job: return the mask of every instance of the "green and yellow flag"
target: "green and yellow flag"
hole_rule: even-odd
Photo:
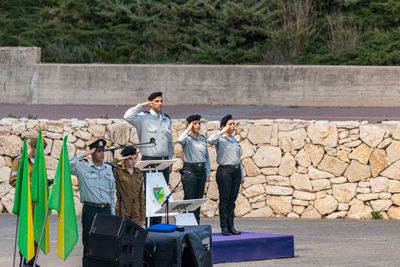
[[[46,167],[44,154],[43,139],[41,130],[40,129],[36,149],[35,158],[32,173],[32,183],[31,187],[32,195],[32,199],[35,203],[34,216],[33,227],[34,225],[34,237],[37,243],[39,243],[41,234],[43,228],[43,224],[46,222],[42,240],[40,247],[44,254],[48,254],[50,250],[49,229],[49,222],[46,217],[47,204],[49,192]]]
[[[48,203],[48,207],[57,211],[59,216],[58,223],[57,247],[56,252],[59,257],[65,261],[73,249],[77,242],[78,238],[78,233],[72,185],[67,146],[67,136],[66,136],[62,147],[52,189],[50,195]]]
[[[18,246],[20,251],[24,257],[27,261],[31,260],[35,254],[34,244],[33,223],[32,208],[31,197],[30,182],[28,166],[28,154],[27,149],[26,138],[24,141],[24,145],[19,165],[16,183],[14,202],[12,213],[13,213],[19,216],[18,237]]]

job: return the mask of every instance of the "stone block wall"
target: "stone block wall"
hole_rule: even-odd
[[[246,176],[238,197],[235,213],[237,217],[280,217],[314,219],[322,218],[335,219],[339,218],[360,219],[371,219],[371,211],[379,211],[385,219],[400,219],[400,122],[385,122],[373,125],[366,122],[351,121],[340,122],[291,120],[265,120],[252,121],[248,120],[238,120],[236,136],[242,149],[242,162]],[[7,184],[12,158],[20,154],[24,138],[38,136],[38,130],[41,129],[48,145],[45,151],[49,179],[54,176],[62,143],[62,138],[68,134],[68,148],[70,157],[82,153],[94,138],[102,137],[106,139],[109,147],[138,143],[136,129],[121,119],[96,119],[78,120],[70,119],[56,121],[3,118],[0,123],[0,212],[11,212],[14,194],[13,188]],[[211,162],[211,181],[206,187],[205,197],[209,199],[201,208],[202,215],[208,217],[218,216],[218,191],[215,179],[217,165],[215,148],[210,145],[209,150]],[[181,179],[178,170],[183,166],[181,146],[176,141],[178,136],[186,127],[185,120],[173,120],[173,132],[176,162],[170,181],[172,187]],[[206,137],[218,130],[219,122],[213,121],[203,121],[202,132]],[[77,213],[81,212],[76,177],[73,177]],[[182,199],[183,193],[181,189],[174,195],[174,199]]]

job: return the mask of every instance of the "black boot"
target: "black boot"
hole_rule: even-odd
[[[221,227],[221,234],[224,236],[229,236],[230,234],[230,233],[227,227],[223,227],[222,229]]]
[[[233,235],[240,235],[241,233],[241,232],[236,230],[234,227],[235,226],[230,226],[229,228],[229,232]]]

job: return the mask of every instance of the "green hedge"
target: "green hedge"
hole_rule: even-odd
[[[301,0],[245,0],[241,1],[207,0],[172,1],[152,0],[3,0],[0,3],[0,46],[38,46],[42,48],[42,62],[75,63],[154,63],[217,64],[312,64],[367,65],[400,65],[400,0],[377,1],[357,0],[329,0],[323,1]]]

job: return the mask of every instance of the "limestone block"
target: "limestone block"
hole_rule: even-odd
[[[8,181],[6,182],[8,182],[9,174],[10,176],[10,170],[12,170],[8,167],[6,166],[4,167],[0,167],[0,183]]]
[[[347,218],[354,219],[371,219],[372,217],[370,213],[371,213],[372,209],[364,204],[362,201],[358,200],[353,200],[351,204],[350,208],[347,214]]]
[[[338,210],[341,211],[347,211],[349,209],[350,205],[347,203],[339,203],[338,206]]]
[[[379,194],[377,193],[368,193],[366,194],[357,194],[357,198],[358,200],[367,201],[374,200],[379,198]]]
[[[256,127],[250,127],[247,135],[247,139],[253,144],[266,144],[270,143],[271,139],[272,132],[273,128],[272,126],[258,126]]]
[[[271,208],[266,206],[257,209],[250,212],[244,216],[242,217],[249,218],[266,218],[271,217],[273,216],[273,212]]]
[[[210,169],[213,170],[217,170],[218,165],[216,161],[217,155],[216,156],[216,151],[215,147],[211,146],[212,147],[208,147],[209,156],[210,160]]]
[[[365,143],[371,147],[374,148],[382,141],[385,134],[385,130],[373,125],[364,125],[360,126],[360,139]]]
[[[325,198],[317,199],[315,200],[314,204],[315,208],[321,215],[325,215],[329,214],[333,212],[337,209],[338,205],[338,201],[333,197],[331,195],[327,195]]]
[[[400,141],[394,141],[386,148],[387,156],[389,163],[390,164],[398,160],[400,160]]]
[[[312,188],[313,186],[313,191],[316,192],[321,190],[330,189],[331,187],[330,180],[328,179],[317,179],[315,180],[311,180]]]
[[[339,139],[343,139],[348,137],[349,133],[349,131],[341,129],[339,131],[338,129],[339,135]],[[344,131],[341,131],[342,130]]]
[[[328,219],[339,219],[343,218],[347,215],[347,211],[338,211],[340,212],[335,212],[325,217]]]
[[[55,140],[53,143],[51,154],[52,157],[56,159],[59,159],[60,154],[63,143],[63,141],[61,140]],[[75,144],[68,143],[67,141],[67,146],[69,158],[72,158],[75,154],[76,149],[74,145]]]
[[[288,132],[279,132],[278,135],[278,139],[279,145],[285,153],[286,152],[290,152],[297,149],[301,149],[305,144],[305,140],[307,136],[307,132],[303,128]]]
[[[294,212],[290,212],[287,216],[287,218],[297,219],[300,218],[300,214],[299,216],[298,214]]]
[[[296,214],[300,214],[304,211],[305,207],[306,206],[293,206],[292,211],[296,213]]]
[[[0,215],[3,211],[4,207],[1,201],[0,202]]]
[[[267,185],[265,189],[265,192],[269,195],[292,195],[293,191],[294,190],[290,187],[280,186]]]
[[[378,199],[390,199],[392,195],[391,193],[384,192],[380,192],[378,197],[380,198]]]
[[[356,130],[356,133],[358,133],[358,129],[355,129],[353,128],[358,128],[360,126],[360,122],[356,121],[336,121],[335,123],[337,127],[342,128],[349,129],[354,129],[352,130],[349,132],[354,133],[354,130]]]
[[[305,150],[308,154],[314,167],[316,167],[320,162],[324,155],[324,150],[321,146],[310,144],[312,143],[307,143],[304,148]]]
[[[281,152],[280,148],[271,146],[261,146],[257,151],[253,157],[253,159],[255,163],[258,167],[276,167],[280,165],[281,161]]]
[[[239,193],[236,201],[235,216],[236,216],[240,217],[250,212],[251,210],[251,205],[246,197]]]
[[[307,152],[303,149],[301,149],[297,154],[295,157],[295,159],[299,165],[306,168],[310,166],[311,165],[311,161],[310,157]]]
[[[343,203],[347,203],[352,199],[353,199],[356,194],[356,189],[357,185],[352,183],[343,183],[345,184],[341,184],[333,185],[333,195],[338,201]]]
[[[293,205],[302,206],[308,206],[309,204],[309,202],[305,200],[297,199],[293,199],[292,202]]]
[[[255,184],[257,185],[252,185],[247,188],[243,190],[242,189],[242,194],[245,195],[246,198],[249,198],[264,194],[265,190],[263,185],[261,184]]]
[[[177,158],[182,158],[182,147],[181,145],[177,143],[178,144],[173,145],[174,149],[174,156],[172,157]]]
[[[307,174],[303,174],[295,173],[294,174],[290,176],[290,178],[291,186],[295,188],[297,190],[303,191],[312,192],[312,187],[309,176]]]
[[[400,180],[400,160],[398,161],[397,161],[387,168],[382,172],[381,171],[381,176],[382,176],[397,180]]]
[[[354,140],[356,141],[351,141],[343,144],[345,147],[352,148],[359,146],[362,142],[361,140]]]
[[[348,152],[345,150],[339,149],[338,151],[337,149],[336,157],[341,160],[345,162],[348,162],[349,164],[350,161],[348,157]]]
[[[331,184],[340,184],[345,183],[347,182],[347,178],[342,176],[342,177],[331,178],[330,180]]]
[[[251,158],[246,158],[242,161],[242,165],[246,173],[246,176],[256,176],[260,174],[261,173],[260,171]]]
[[[357,193],[363,193],[361,194],[371,193],[371,189],[369,188],[365,188],[357,187]]]
[[[243,184],[243,188],[248,188],[250,186],[260,184],[264,184],[266,181],[266,179],[264,175],[258,175],[254,177],[246,177],[244,182]]]
[[[396,124],[396,126],[392,134],[392,137],[395,139],[400,140],[400,124]]]
[[[261,202],[252,203],[251,206],[251,207],[253,210],[256,209],[260,208],[265,206],[265,201],[261,201]]]
[[[7,182],[0,183],[0,199],[10,191],[12,187],[8,184],[8,180]]]
[[[67,141],[67,142],[71,143],[75,143],[77,140],[77,138],[75,136],[68,132],[64,131],[62,137],[63,140],[66,136],[68,136]]]
[[[131,130],[130,133],[129,142],[131,142],[131,143],[135,144],[139,143],[139,140],[136,128],[135,127],[131,127],[130,130]]]
[[[389,184],[389,179],[384,177],[379,177],[375,178],[371,178],[370,180],[371,190],[373,192],[385,192],[388,190]]]
[[[361,163],[363,164],[367,164],[370,158],[372,151],[372,149],[368,146],[364,144],[361,144],[361,145],[354,149],[352,153],[349,154],[349,158],[352,159],[357,160]]]
[[[103,125],[99,125],[93,124],[95,125],[90,125],[88,128],[88,132],[94,136],[95,137],[100,138],[104,137],[105,133],[105,131],[106,127]]]
[[[241,159],[245,159],[246,158],[251,157],[253,156],[255,152],[254,145],[250,143],[247,139],[243,139],[239,144],[241,148],[242,153],[241,155]]]
[[[352,160],[350,164],[343,175],[351,182],[356,182],[364,179],[370,177],[370,167],[367,165],[362,164],[358,161],[356,160]]]
[[[325,155],[324,157],[318,166],[318,169],[329,172],[335,175],[336,176],[341,176],[344,172],[346,169],[348,165],[349,164],[345,162],[338,159],[334,157],[328,156],[330,155]]]
[[[384,199],[380,199],[378,200],[374,200],[370,202],[371,204],[372,209],[375,211],[387,211],[393,203],[392,202],[390,199],[382,200]]]
[[[12,157],[15,157],[20,155],[22,151],[23,144],[23,140],[22,142],[21,139],[14,135],[9,135],[11,136],[0,136],[0,154],[5,155]]]
[[[322,217],[320,213],[314,208],[312,208],[312,209],[304,211],[301,216],[302,219],[321,219]]]
[[[338,138],[338,134],[337,129],[335,124],[331,123],[319,123],[317,124],[309,125],[307,128],[307,133],[313,144],[320,144],[324,146],[332,147],[336,147],[337,146]]]
[[[7,134],[11,132],[12,131],[12,127],[11,125],[5,126],[0,125],[0,134]]]
[[[126,122],[119,122],[121,123],[110,124],[112,125],[107,125],[107,131],[109,134],[111,142],[115,144],[121,145],[125,145],[129,142],[130,136],[130,127],[128,123]]]
[[[43,132],[43,136],[49,138],[49,139],[58,140],[63,139],[63,135],[62,133],[58,133],[45,131]]]
[[[328,172],[322,171],[317,169],[312,166],[309,166],[308,169],[308,173],[310,178],[313,179],[319,179],[332,178],[336,177],[334,175]]]
[[[326,197],[327,193],[326,190],[324,191],[319,191],[315,193],[316,197],[316,199],[320,199]]]
[[[391,219],[400,220],[400,207],[392,206],[388,211],[387,213],[390,218]]]
[[[277,175],[279,171],[279,168],[262,168],[261,171],[262,174],[265,175]]]
[[[377,148],[381,149],[385,149],[386,148],[390,145],[393,140],[390,138],[386,138],[388,139],[384,139],[380,144],[378,144]]]
[[[9,214],[13,213],[12,212],[13,205],[14,199],[14,193],[9,193],[7,194],[1,198],[1,201],[4,207]]]
[[[267,199],[267,204],[274,212],[274,213],[282,215],[287,215],[292,209],[292,203],[291,205],[292,197],[290,196],[278,196],[280,197],[274,196],[272,196]]]
[[[314,200],[316,198],[316,194],[314,193],[307,192],[295,190],[293,194],[293,197],[297,199],[304,200]]]
[[[62,133],[64,130],[64,122],[62,121],[51,121],[47,122],[47,131],[58,133]]]
[[[261,194],[263,195],[257,195],[259,196],[252,197],[248,199],[250,203],[263,202],[265,203],[266,198],[266,194]]]
[[[282,157],[280,166],[279,167],[279,175],[284,176],[289,176],[296,172],[297,168],[296,167],[296,162],[294,158],[291,154],[287,153]]]
[[[388,192],[393,193],[399,193],[400,191],[400,181],[390,180],[389,181]]]
[[[358,182],[358,187],[370,187],[371,185],[369,181],[362,181]]]
[[[218,203],[215,201],[208,199],[201,207],[201,213],[205,216],[211,218],[215,216],[215,213],[218,208]]]
[[[308,173],[308,169],[304,167],[300,166],[297,167],[297,171],[298,173],[307,174]]]
[[[80,138],[86,141],[90,140],[92,139],[92,135],[88,132],[87,132],[79,129],[74,131],[74,135],[78,138]]]
[[[286,186],[290,186],[290,181],[288,177],[285,177],[277,175],[266,176],[266,181],[268,185],[277,185]]]
[[[71,123],[71,128],[75,129],[76,128],[82,128],[86,126],[87,124],[87,122],[82,120],[73,120]]]
[[[219,198],[219,193],[217,184],[215,180],[211,180],[208,187],[206,197],[213,200],[218,200]]]
[[[391,198],[392,201],[394,205],[400,206],[400,194],[394,194]]]
[[[390,165],[385,150],[381,149],[375,149],[371,155],[370,160],[370,164],[371,172],[373,177],[377,177],[381,171],[385,169],[386,167]]]
[[[19,122],[21,123],[16,123],[12,125],[12,131],[13,131],[15,135],[19,135],[23,132],[25,131],[26,127],[25,123],[23,122]]]

